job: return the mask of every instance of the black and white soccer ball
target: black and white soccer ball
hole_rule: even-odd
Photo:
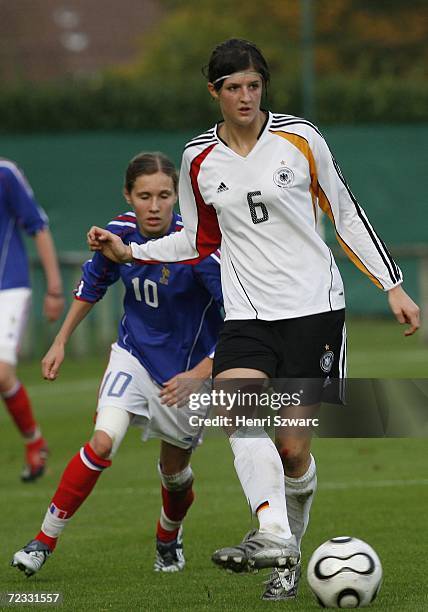
[[[382,578],[382,566],[378,555],[370,545],[359,539],[346,536],[332,538],[325,542],[315,550],[308,564],[307,575],[309,585],[321,606],[328,608],[355,608],[368,606],[374,601],[380,589]]]

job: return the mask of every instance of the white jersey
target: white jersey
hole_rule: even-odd
[[[317,218],[320,207],[333,222],[339,242],[353,262],[381,289],[388,290],[402,282],[401,272],[354,197],[320,132],[308,121],[296,117],[269,113],[266,123],[255,146],[246,157],[242,157],[226,145],[219,136],[217,126],[190,141],[185,147],[180,174],[179,199],[185,231],[140,245],[131,242],[132,256],[138,260],[179,261],[188,260],[197,261],[221,246],[221,273],[226,319],[250,319],[273,320],[291,318],[340,309],[345,305],[343,283],[331,251],[317,231]]]

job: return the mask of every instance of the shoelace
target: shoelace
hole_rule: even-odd
[[[275,594],[283,589],[287,591],[291,590],[294,586],[295,580],[295,572],[291,572],[287,569],[281,571],[275,568],[272,572],[267,580],[263,581],[263,583],[269,586],[265,589]]]

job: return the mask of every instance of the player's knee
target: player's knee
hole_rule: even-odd
[[[16,378],[14,372],[14,368],[8,363],[0,361],[0,393],[7,393],[13,387],[16,382]]]
[[[280,455],[284,468],[286,472],[294,472],[298,470],[305,464],[309,461],[310,455],[309,451],[305,445],[283,445],[279,444],[278,447],[278,451]]]
[[[100,430],[96,430],[90,442],[90,445],[94,452],[100,457],[104,459],[110,458],[113,446],[113,442],[111,438],[108,434]]]
[[[189,463],[189,457],[175,457],[170,459],[166,459],[162,460],[161,470],[164,475],[171,476],[175,475],[184,471]]]
[[[192,452],[191,449],[183,449],[161,440],[161,447],[159,465],[159,472],[167,476],[172,476],[183,472],[189,464]]]

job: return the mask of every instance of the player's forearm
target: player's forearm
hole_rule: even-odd
[[[202,380],[210,377],[212,373],[213,359],[209,357],[206,357],[198,364],[192,369],[196,379],[197,378]]]
[[[192,245],[192,241],[188,234],[187,230],[183,229],[181,232],[172,234],[156,240],[149,241],[144,244],[130,243],[133,260],[172,262],[190,260],[198,257],[198,252]]]
[[[47,293],[57,296],[62,295],[63,289],[56,251],[51,234],[47,227],[36,234],[34,238],[38,254],[43,267],[46,279]]]
[[[93,303],[78,300],[74,300],[70,307],[65,319],[54,341],[65,346],[73,332],[87,315],[93,307]]]

